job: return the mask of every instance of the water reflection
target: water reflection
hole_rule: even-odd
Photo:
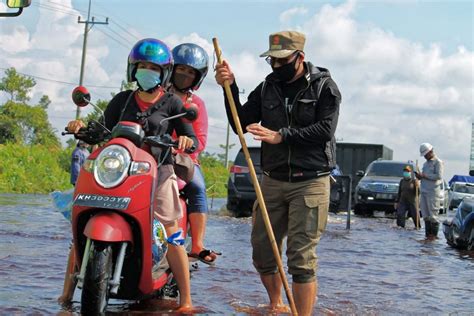
[[[454,249],[448,246],[440,231],[439,239],[429,242],[424,240],[424,231],[411,229],[410,222],[407,230],[397,228],[393,218],[387,218],[379,214],[374,218],[351,217],[351,230],[346,230],[346,214],[331,214],[327,229],[318,247],[319,269],[318,273],[319,287],[318,304],[314,313],[326,315],[371,314],[474,314],[472,277],[474,273],[474,253]],[[61,291],[66,258],[71,235],[70,226],[59,213],[51,212],[49,197],[41,195],[0,195],[0,314],[78,314],[79,309],[80,291],[76,291],[72,306],[63,310],[56,301]],[[206,240],[206,246],[223,252],[215,267],[199,264],[192,274],[192,296],[196,309],[195,314],[245,314],[260,315],[271,314],[266,305],[268,301],[266,293],[251,263],[250,232],[250,219],[235,219],[220,210],[225,200],[213,200],[213,212],[209,218]],[[177,304],[172,300],[154,300],[140,302],[126,302],[112,300],[108,314],[171,314]]]

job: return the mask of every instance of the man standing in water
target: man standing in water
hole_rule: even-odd
[[[70,181],[73,186],[76,182],[79,174],[80,169],[83,164],[86,160],[89,155],[89,153],[88,149],[89,145],[80,139],[77,144],[77,146],[74,150],[72,154],[71,163],[71,174]]]
[[[421,180],[421,184],[420,188],[421,192],[420,199],[420,208],[425,224],[425,236],[428,238],[437,238],[439,227],[439,221],[437,220],[438,210],[437,201],[438,203],[438,197],[441,189],[440,186],[443,180],[444,168],[443,161],[441,160],[434,154],[433,147],[430,143],[424,143],[420,145],[420,155],[425,157],[426,161],[423,165],[421,173],[415,172],[416,177]]]
[[[262,189],[277,244],[281,253],[283,238],[287,237],[287,252],[289,272],[293,280],[292,288],[298,315],[311,315],[317,295],[317,282],[316,278],[317,260],[315,249],[326,226],[329,206],[329,173],[335,165],[335,141],[334,136],[337,125],[341,95],[336,84],[331,78],[328,69],[316,67],[309,62],[305,62],[304,46],[305,36],[301,33],[293,31],[284,31],[269,35],[270,49],[259,56],[265,58],[273,70],[257,88],[249,94],[248,100],[244,105],[240,105],[238,89],[233,72],[226,61],[216,67],[216,82],[222,86],[228,79],[236,105],[242,128],[253,134],[255,139],[262,141],[262,166],[263,172]],[[260,210],[256,211],[251,238],[253,250],[253,261],[269,296],[271,308],[283,308],[283,303],[281,295],[282,283]],[[235,133],[236,131],[229,105],[226,99],[226,112]]]

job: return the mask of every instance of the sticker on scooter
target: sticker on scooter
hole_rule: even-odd
[[[127,210],[128,206],[131,201],[131,198],[127,197],[105,196],[101,195],[89,194],[78,194],[74,201],[74,205],[83,206],[87,206],[105,208],[112,209]]]

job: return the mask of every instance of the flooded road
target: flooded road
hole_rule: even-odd
[[[441,231],[438,240],[428,242],[424,240],[424,231],[412,230],[413,222],[407,221],[408,231],[396,228],[395,219],[382,217],[366,218],[351,216],[351,230],[346,230],[346,214],[330,215],[328,226],[318,248],[319,264],[318,278],[319,282],[318,303],[314,313],[329,315],[429,314],[434,315],[459,314],[474,314],[474,254],[453,249],[447,245]],[[73,304],[67,311],[55,302],[61,291],[68,248],[71,238],[70,225],[60,213],[53,211],[49,195],[0,195],[0,315],[19,314],[78,314],[80,297],[80,291],[76,291]],[[227,216],[221,209],[226,200],[213,200],[212,212],[209,218],[206,240],[206,246],[223,252],[215,267],[199,264],[192,277],[192,296],[198,314],[263,314],[268,298],[251,263],[250,232],[250,219],[238,219]],[[166,311],[176,305],[171,301],[155,300],[139,303],[112,300],[109,314],[151,314],[155,311]]]

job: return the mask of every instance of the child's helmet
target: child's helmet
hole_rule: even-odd
[[[191,88],[193,90],[197,90],[206,76],[208,71],[208,55],[204,49],[198,45],[191,43],[184,43],[175,47],[172,51],[172,53],[175,65],[185,65],[191,67],[197,71],[197,74],[194,82]]]

